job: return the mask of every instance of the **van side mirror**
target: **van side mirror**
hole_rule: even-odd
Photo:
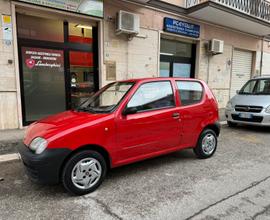
[[[128,108],[124,108],[126,109],[121,113],[126,116],[127,115],[138,113],[136,112],[138,111],[136,107],[126,107]]]
[[[240,91],[238,90],[236,90],[236,94],[239,94]]]

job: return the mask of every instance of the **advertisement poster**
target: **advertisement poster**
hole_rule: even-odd
[[[6,45],[11,45],[12,39],[12,29],[11,16],[7,15],[2,15],[2,27],[3,39]]]
[[[63,58],[63,51],[59,50],[44,49],[38,48],[33,48],[23,47],[22,50],[22,54],[24,62],[24,64],[28,69],[45,68],[49,71],[51,71],[48,69],[57,68],[63,68],[64,61]]]
[[[55,8],[68,11],[75,12],[88,15],[100,17],[103,17],[103,0],[21,0],[19,1],[35,4],[53,8]]]

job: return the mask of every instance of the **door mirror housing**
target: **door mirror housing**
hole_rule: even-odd
[[[236,90],[236,94],[239,94],[240,91],[238,90]]]
[[[122,114],[126,116],[127,115],[134,114],[138,112],[137,108],[135,107],[129,107],[125,108],[125,109]]]

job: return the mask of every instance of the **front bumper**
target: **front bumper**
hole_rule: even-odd
[[[240,113],[244,113],[243,112],[239,112],[234,110],[235,109],[226,109],[225,112],[225,116],[227,121],[234,122],[234,123],[251,125],[262,126],[270,126],[270,114],[264,112],[264,110],[260,113],[244,112],[247,113],[248,113],[252,115],[252,118],[248,119],[239,117]]]
[[[26,171],[28,175],[33,181],[44,184],[55,184],[59,183],[61,167],[66,157],[70,154],[71,150],[70,150],[66,148],[46,149],[43,153],[39,155],[35,154],[27,147],[23,144],[22,143],[19,147],[19,152],[23,163],[26,169]]]

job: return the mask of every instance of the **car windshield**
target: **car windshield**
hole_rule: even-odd
[[[254,79],[256,80],[251,80],[245,84],[243,88],[240,90],[239,94],[254,95],[270,95],[270,79]]]
[[[133,82],[117,82],[110,84],[97,93],[82,104],[80,106],[77,110],[79,111],[83,111],[95,113],[107,113],[112,112],[125,96],[134,84]]]

